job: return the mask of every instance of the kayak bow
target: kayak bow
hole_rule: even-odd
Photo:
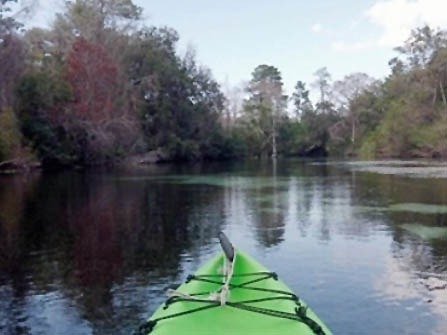
[[[187,281],[176,290],[169,292],[170,296],[164,304],[158,308],[150,319],[140,327],[139,334],[167,335],[180,334],[200,335],[204,334],[223,335],[276,335],[285,334],[312,335],[330,335],[330,331],[309,307],[282,282],[278,280],[276,273],[269,271],[246,254],[235,249],[222,232],[219,237],[224,252],[218,255],[205,264],[193,275],[188,276]]]

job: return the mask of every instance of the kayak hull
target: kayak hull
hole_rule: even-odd
[[[324,334],[332,334],[329,330],[313,311],[300,299],[290,299],[295,296],[290,289],[273,275],[266,275],[269,271],[245,253],[237,251],[234,267],[234,275],[231,280],[231,285],[227,300],[229,304],[221,306],[218,302],[212,303],[196,301],[178,301],[160,306],[149,320],[158,320],[150,333],[155,335],[192,334],[200,335],[204,334],[223,335],[270,335],[289,334],[308,335],[317,334],[309,324],[316,323]],[[186,295],[193,295],[200,293],[218,291],[221,287],[222,278],[220,278],[224,264],[224,254],[219,254],[204,265],[185,283],[180,286],[176,291]],[[282,313],[287,316],[295,313],[299,307],[305,313],[304,320],[299,321],[282,317]],[[274,315],[269,315],[258,311],[275,311]],[[207,298],[208,294],[196,296],[203,299]],[[242,304],[249,307],[235,308]],[[189,313],[189,311],[201,308],[201,310]],[[245,285],[250,280],[255,282]]]

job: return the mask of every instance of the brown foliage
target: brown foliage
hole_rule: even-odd
[[[124,81],[120,76],[119,66],[108,54],[105,48],[98,44],[92,43],[81,37],[76,40],[67,60],[65,77],[72,89],[73,100],[66,106],[65,111],[62,115],[54,115],[54,117],[67,128],[75,128],[82,129],[88,133],[89,146],[95,151],[105,152],[115,150],[117,146],[128,147],[138,136],[138,129],[135,116],[132,96],[126,92]]]

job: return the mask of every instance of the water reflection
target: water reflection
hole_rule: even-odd
[[[182,254],[195,247],[205,250],[220,229],[221,220],[209,220],[203,217],[188,220],[187,216],[194,213],[196,204],[203,206],[213,203],[213,198],[220,193],[198,190],[191,195],[188,190],[167,185],[131,184],[104,179],[100,176],[90,176],[78,174],[64,174],[35,180],[7,182],[3,179],[0,203],[2,218],[0,225],[1,284],[0,323],[0,332],[15,334],[35,328],[41,332],[56,333],[60,327],[51,320],[61,318],[63,322],[78,329],[75,325],[83,319],[93,329],[99,328],[101,334],[106,328],[115,332],[127,325],[127,330],[138,317],[147,314],[151,296],[159,298],[167,286],[179,281]],[[54,305],[45,316],[37,312],[47,300],[52,302],[63,300],[67,307]],[[78,312],[71,320],[65,320],[66,309],[74,309]],[[142,296],[134,295],[135,290],[142,288]]]
[[[238,244],[281,274],[292,288],[304,296],[337,334],[383,333],[383,329],[412,329],[439,335],[446,326],[442,321],[446,313],[446,290],[433,288],[447,281],[447,247],[442,233],[446,227],[447,179],[420,179],[348,168],[343,164],[330,164],[295,161],[286,161],[276,165],[249,162],[225,165],[168,166],[152,167],[148,170],[93,173],[70,173],[21,177],[4,177],[0,179],[0,334],[81,334],[102,333],[127,334],[163,301],[166,289],[179,283],[217,249],[215,237],[221,229],[225,230]],[[347,315],[335,301],[352,307]],[[364,326],[368,321],[371,326],[366,332]]]

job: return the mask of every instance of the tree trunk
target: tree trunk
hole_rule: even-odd
[[[441,79],[440,84],[440,88],[443,101],[444,107],[445,109],[447,106],[447,102],[445,93],[442,81]]]
[[[325,96],[324,91],[325,90],[321,89],[321,103],[323,107],[322,110],[323,113],[325,113],[326,106],[325,105]]]
[[[437,98],[437,87],[435,86],[433,98],[432,103],[432,107],[435,107],[436,102]]]
[[[277,156],[276,139],[276,114],[277,113],[273,114],[272,127],[272,159],[275,160]]]

